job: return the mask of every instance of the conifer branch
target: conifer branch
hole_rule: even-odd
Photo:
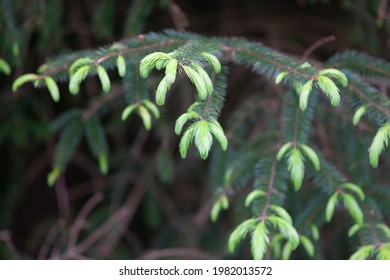
[[[268,190],[266,191],[265,200],[265,201],[261,215],[259,218],[261,222],[265,222],[267,220],[268,216],[267,217],[267,212],[271,204],[271,196],[275,191],[274,186],[276,175],[276,170],[278,163],[276,156],[272,162],[272,164],[270,170],[270,175],[268,183]]]
[[[254,43],[244,40],[221,38],[208,38],[193,34],[168,30],[161,34],[151,33],[137,36],[130,39],[117,42],[113,44],[111,48],[105,48],[98,50],[87,50],[76,52],[70,55],[61,56],[51,60],[38,70],[40,79],[49,76],[56,78],[63,73],[67,72],[71,66],[73,62],[80,58],[87,57],[91,58],[94,66],[101,65],[105,68],[110,68],[114,66],[111,63],[104,65],[114,57],[123,56],[127,59],[130,55],[132,60],[139,58],[141,53],[150,52],[163,49],[169,51],[193,41],[203,40],[205,45],[209,44],[213,49],[225,52],[228,56],[233,57],[233,61],[239,63],[250,64],[256,72],[263,73],[273,76],[278,72],[288,72],[292,74],[297,78],[307,80],[311,78],[315,72],[315,68],[305,69],[299,67],[301,62],[264,46],[259,43]]]
[[[320,238],[319,227],[328,222],[331,228],[346,215],[337,215],[342,211],[348,215],[348,237],[358,246],[350,259],[390,259],[390,227],[386,225],[390,192],[383,175],[389,163],[390,123],[390,101],[388,94],[390,83],[390,62],[358,51],[348,51],[337,53],[327,61],[306,60],[316,48],[335,39],[335,35],[322,38],[307,48],[302,57],[284,53],[255,41],[233,37],[212,37],[181,31],[186,24],[186,17],[173,0],[133,0],[125,20],[124,35],[133,36],[104,46],[65,53],[49,59],[33,73],[26,73],[16,79],[11,87],[15,93],[28,83],[49,93],[55,102],[66,99],[52,112],[60,116],[49,124],[37,126],[33,119],[39,112],[41,99],[37,102],[31,97],[11,109],[5,106],[3,114],[8,120],[0,129],[0,142],[12,141],[27,146],[30,134],[42,141],[59,136],[53,152],[52,168],[47,177],[47,184],[52,187],[64,174],[70,163],[79,163],[72,158],[79,148],[94,158],[104,176],[110,171],[109,156],[112,147],[112,171],[122,174],[132,169],[130,181],[144,171],[149,183],[164,185],[180,183],[182,172],[203,173],[208,168],[212,185],[215,197],[213,207],[211,198],[202,213],[210,212],[211,221],[216,222],[220,213],[233,205],[248,218],[239,222],[229,237],[228,248],[231,254],[245,238],[249,238],[253,258],[289,258],[299,243],[311,258],[319,247],[312,244]],[[29,20],[21,19],[26,15],[9,0],[0,0],[0,23],[6,27],[4,41],[6,61],[0,58],[0,75],[20,74],[35,58],[24,59],[30,52],[32,34],[40,41],[67,39],[54,36],[62,17],[55,18],[59,1],[44,0],[37,11],[28,10]],[[126,226],[121,226],[120,232],[103,239],[116,224],[134,213],[134,207],[128,211],[119,205],[124,180],[120,177],[111,187],[119,186],[113,206],[120,209],[80,244],[76,244],[81,227],[77,220],[85,221],[86,215],[100,198],[95,196],[76,219],[65,253],[55,252],[53,257],[80,257],[95,245],[111,252]],[[119,19],[114,18],[114,1],[104,0],[100,4],[77,5],[79,14],[92,20],[92,29],[87,28],[90,21],[79,20],[87,30],[87,44],[83,43],[83,32],[77,34],[83,49],[92,45],[91,29],[99,39],[112,39]],[[239,91],[228,103],[227,111],[234,107],[235,113],[226,112],[227,118],[220,118],[228,88],[229,68],[236,70],[243,67],[261,79],[261,90],[245,83],[231,88]],[[157,7],[171,11],[176,29],[141,34],[147,19]],[[151,227],[160,222],[158,205],[167,213],[174,225],[180,215],[171,215],[170,202],[164,201],[145,201]],[[133,117],[140,119],[148,131],[160,116],[160,109],[165,111],[156,133],[148,133],[142,128],[134,139]],[[208,162],[191,164],[190,146],[194,146],[202,159],[210,157]],[[87,94],[77,97],[60,95],[60,83],[67,83],[68,91],[75,95],[83,90]],[[137,205],[146,189],[142,182],[134,181]],[[123,152],[129,148],[126,140],[134,141],[129,155],[136,154],[139,161],[134,165]],[[378,24],[382,24],[386,0],[382,0],[378,8]],[[19,21],[23,24],[39,22],[32,28],[18,30],[16,25]],[[375,124],[368,130],[366,122],[356,127],[362,117]],[[97,169],[90,161],[88,171],[92,177]],[[175,124],[167,128],[166,122],[177,116]],[[340,110],[325,110],[329,104],[335,107],[341,104]],[[176,149],[183,159],[188,155],[190,159],[185,161],[177,157]],[[59,232],[54,235],[59,241],[64,233]],[[48,32],[42,31],[36,27],[49,27]],[[65,112],[63,105],[75,106]],[[196,177],[196,183],[204,182],[204,178]],[[141,150],[149,137],[145,153]],[[242,202],[236,195],[246,194]],[[152,194],[151,199],[158,200],[160,196]],[[50,242],[46,248],[57,246]],[[378,132],[372,139],[374,128]],[[49,248],[42,255],[49,255]],[[314,124],[320,127],[313,131]],[[20,46],[24,54],[20,56]]]
[[[379,58],[373,57],[365,53],[359,52],[352,50],[348,50],[337,54],[330,58],[327,64],[332,67],[338,68],[345,69],[371,77],[388,79],[390,76],[390,63],[384,60]]]
[[[235,57],[241,54],[245,58],[240,58],[239,63],[241,59],[245,64],[252,62],[253,64],[252,66],[255,71],[262,73],[266,71],[272,69],[265,68],[261,68],[261,62],[274,66],[274,72],[278,71],[283,72],[287,72],[295,75],[296,77],[307,80],[313,76],[303,71],[299,71],[298,67],[301,63],[297,60],[293,60],[281,54],[271,50],[265,47],[260,44],[256,44],[247,42],[243,42],[246,47],[238,47],[222,46],[222,50],[229,54],[233,61],[236,61]],[[275,73],[269,72],[268,74],[273,76]],[[254,50],[257,48],[263,52]]]
[[[164,41],[152,42],[149,44],[142,44],[144,35],[138,35],[134,41],[138,42],[139,46],[133,46],[131,45],[127,47],[123,42],[113,43],[121,45],[121,50],[107,51],[108,53],[102,56],[97,53],[93,51],[83,51],[74,53],[68,56],[58,58],[45,64],[43,68],[48,70],[42,72],[39,76],[41,80],[42,79],[48,76],[57,76],[62,73],[66,73],[70,68],[73,62],[80,58],[87,56],[95,56],[96,58],[92,63],[96,66],[101,64],[106,61],[112,58],[120,55],[124,56],[128,56],[133,54],[137,55],[138,54],[149,50],[152,51],[158,48],[173,48],[180,45],[184,44],[188,41],[180,39],[168,39],[168,38]]]
[[[298,131],[300,116],[301,110],[297,107],[295,110],[294,127],[294,136],[292,142],[293,147],[296,148],[298,144]]]
[[[371,99],[362,91],[352,83],[346,88],[352,93],[357,95],[368,104],[377,110],[385,115],[386,117],[390,119],[390,109],[387,108],[382,105],[383,104],[378,103]]]

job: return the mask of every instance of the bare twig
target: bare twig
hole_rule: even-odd
[[[171,198],[165,191],[163,188],[157,188],[154,184],[152,187],[152,194],[170,222],[171,226],[177,224],[177,221],[180,221],[179,211],[177,210],[175,205]]]
[[[86,173],[92,178],[93,178],[98,175],[100,175],[99,169],[95,161],[89,157],[84,154],[80,152],[75,152],[75,153],[72,159],[72,163],[74,164],[81,169]]]
[[[172,0],[170,0],[169,3],[169,8],[175,28],[179,31],[184,31],[187,26],[188,26],[188,22],[187,18],[185,14],[177,4]]]
[[[132,250],[136,252],[138,251],[139,252],[143,251],[143,246],[141,241],[139,237],[132,231],[128,229],[124,234],[123,237],[125,242],[130,246],[131,246]]]
[[[100,239],[105,235],[116,225],[120,224],[123,228],[125,224],[127,228],[127,226],[135,212],[145,192],[146,188],[144,184],[137,184],[130,194],[124,206],[119,209],[109,218],[80,243],[74,247],[68,248],[68,251],[63,254],[63,257],[69,257],[69,254],[81,254],[86,251],[90,248]]]
[[[137,182],[135,182],[134,187],[131,192],[128,196],[125,203],[119,210],[123,212],[123,219],[118,218],[116,224],[116,233],[111,235],[107,237],[105,241],[101,243],[100,248],[97,248],[101,255],[105,256],[111,254],[112,250],[116,247],[116,245],[125,234],[129,225],[143,198],[145,194],[146,190],[146,185],[140,182],[146,181],[141,179]]]
[[[87,217],[96,205],[103,199],[103,194],[100,192],[98,192],[88,200],[80,211],[75,220],[70,230],[69,238],[68,243],[68,248],[72,248],[76,245],[77,239],[82,228],[84,227],[85,223]]]
[[[90,179],[77,184],[75,184],[70,187],[69,194],[70,201],[72,201],[80,198],[86,196],[88,196],[98,191],[102,191],[107,187],[106,185],[106,181],[108,181],[110,177],[102,176],[98,176]]]
[[[336,37],[333,35],[332,35],[320,39],[314,43],[308,48],[305,51],[302,56],[302,60],[304,61],[305,60],[317,49],[324,44],[332,41],[336,40]]]
[[[378,12],[376,22],[378,26],[382,26],[384,21],[387,7],[388,3],[388,0],[381,0],[378,8]]]
[[[47,258],[48,258],[51,246],[52,246],[57,239],[58,236],[65,225],[64,220],[60,219],[59,218],[58,222],[51,227],[46,235],[44,240],[38,251],[37,259],[41,260]]]
[[[55,191],[57,202],[60,217],[67,221],[69,221],[70,217],[70,213],[69,196],[65,180],[65,178],[62,174],[57,181],[55,185]]]
[[[204,204],[196,214],[193,220],[193,223],[197,226],[195,227],[200,228],[206,224],[209,219],[212,206],[213,206],[214,198],[212,195]]]
[[[136,138],[130,149],[129,154],[129,156],[133,159],[137,159],[140,155],[146,142],[150,134],[149,132],[143,129],[140,129],[137,134]]]
[[[4,231],[0,231],[0,241],[4,242],[8,249],[13,259],[20,259],[20,255],[12,241],[11,235],[9,231],[7,230],[2,230]]]
[[[48,233],[46,234],[45,239],[42,244],[38,251],[37,259],[39,260],[43,260],[44,259],[49,255],[50,247],[53,242],[56,238],[59,232],[58,224],[55,224],[50,228]]]
[[[23,190],[27,189],[38,177],[39,175],[45,171],[49,164],[47,152],[44,152],[34,158],[32,162],[28,165],[28,167],[25,171],[20,177]]]

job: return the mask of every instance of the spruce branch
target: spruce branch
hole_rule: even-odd
[[[354,72],[366,77],[372,77],[376,79],[381,79],[387,83],[390,76],[390,63],[382,59],[375,57],[369,55],[365,53],[352,50],[347,50],[347,51],[335,54],[334,56],[330,58],[327,64],[333,67],[344,69],[347,69]]]
[[[359,121],[362,116],[366,117],[370,121],[374,123],[378,126],[380,126],[389,121],[390,117],[390,103],[389,99],[380,94],[376,88],[370,85],[366,82],[358,75],[351,72],[346,72],[348,77],[349,83],[348,87],[344,91],[347,98],[351,105],[356,111],[353,117],[353,124],[356,125]]]

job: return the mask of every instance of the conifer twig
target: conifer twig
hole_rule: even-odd
[[[302,56],[302,61],[308,60],[306,59],[317,49],[324,44],[332,41],[336,40],[336,37],[333,35],[331,35],[320,39],[314,43],[309,47],[306,49]]]
[[[88,200],[80,211],[73,224],[70,230],[70,233],[68,241],[68,248],[74,247],[76,245],[77,239],[82,228],[84,227],[87,217],[96,205],[103,199],[103,195],[101,192],[97,192]]]

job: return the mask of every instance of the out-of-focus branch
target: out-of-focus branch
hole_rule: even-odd
[[[118,227],[120,232],[115,236],[122,236],[131,220],[138,207],[138,206],[142,199],[146,190],[146,186],[140,183],[136,184],[123,206],[120,208],[109,218],[82,241],[77,245],[77,238],[81,229],[82,229],[88,215],[96,205],[102,198],[102,194],[98,193],[89,200],[80,212],[74,224],[71,228],[71,230],[66,251],[61,254],[52,255],[54,259],[81,258],[83,253],[90,249],[107,234],[111,231],[113,227]],[[110,242],[111,251],[115,245],[114,243],[118,241],[118,237]],[[103,245],[107,248],[107,243]]]
[[[0,231],[0,242],[4,242],[10,253],[13,259],[20,259],[20,255],[15,246],[12,240],[10,232],[7,230],[3,230],[5,231]]]
[[[172,0],[170,0],[169,3],[169,10],[172,17],[172,19],[174,23],[175,29],[179,31],[184,31],[187,26],[188,26],[188,22],[187,18],[185,14],[179,6]]]
[[[320,39],[314,43],[308,48],[305,51],[302,56],[302,60],[304,61],[317,49],[324,44],[332,41],[336,40],[336,37],[333,35],[332,35]]]
[[[84,227],[86,220],[87,217],[90,213],[103,198],[103,194],[101,192],[97,192],[91,199],[88,200],[80,211],[73,224],[70,230],[70,232],[68,242],[68,248],[74,247],[76,245],[77,239],[82,228]]]
[[[64,220],[69,221],[70,217],[70,212],[69,197],[68,190],[66,185],[65,176],[61,175],[55,185],[55,191],[59,213],[61,218],[66,219]]]

